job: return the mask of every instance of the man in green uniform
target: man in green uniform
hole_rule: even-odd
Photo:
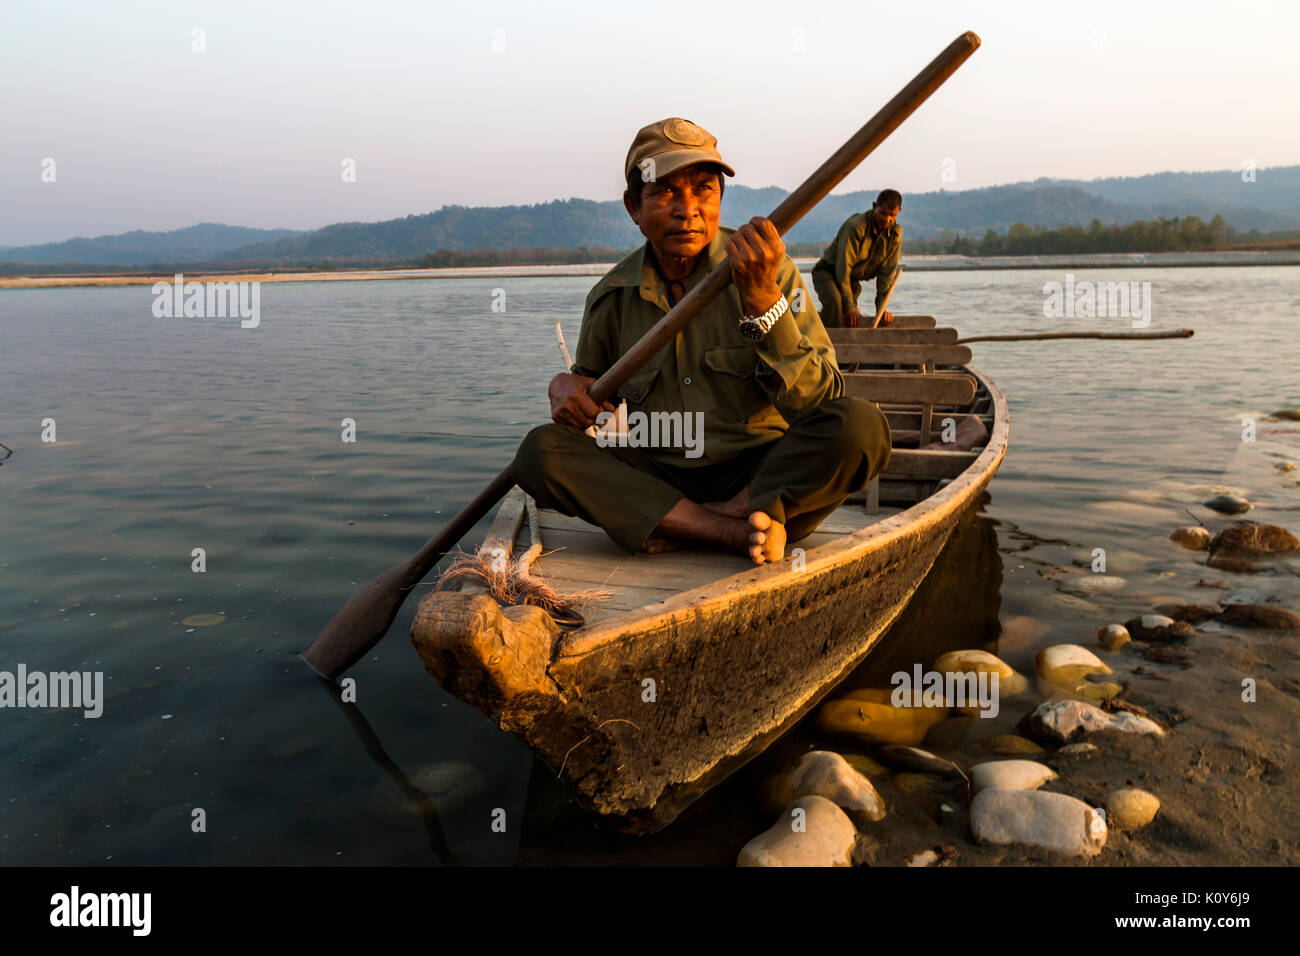
[[[883,308],[896,280],[901,248],[901,226],[896,222],[901,206],[901,194],[892,188],[880,192],[870,211],[853,215],[843,223],[836,237],[813,268],[812,275],[821,306],[820,313],[824,326],[857,328],[861,325],[871,326],[872,320],[879,316],[881,325],[890,325],[894,316]],[[875,309],[865,324],[857,303],[862,283],[872,278],[876,280]]]
[[[715,138],[692,122],[674,117],[641,129],[625,160],[625,208],[648,241],[604,276],[588,294],[573,368],[553,378],[548,390],[553,422],[530,431],[511,465],[515,481],[541,504],[600,526],[628,552],[668,550],[690,540],[748,553],[757,564],[782,560],[787,539],[798,541],[885,467],[891,452],[886,419],[873,404],[844,396],[844,384],[829,340],[799,274],[770,220],[756,217],[738,230],[719,228],[723,176],[735,173],[718,155]],[[729,261],[734,282],[619,390],[634,416],[699,423],[702,443],[683,443],[681,428],[666,442],[629,440],[606,448],[582,431],[614,410],[610,403],[598,408],[586,393],[592,384],[716,265]],[[666,425],[648,432],[659,439],[670,433]]]

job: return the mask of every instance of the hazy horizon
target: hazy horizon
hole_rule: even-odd
[[[269,225],[251,225],[241,222],[218,222],[210,220],[203,220],[165,229],[155,229],[148,226],[137,226],[107,234],[67,236],[37,243],[0,243],[0,249],[49,244],[72,240],[100,238],[107,235],[119,235],[135,231],[164,233],[204,225],[268,229],[299,229],[304,232],[310,232],[342,221],[322,222],[314,226],[296,227]],[[566,196],[545,198],[525,203],[444,204],[444,206],[459,205],[471,208],[487,208],[544,204],[554,201],[583,200],[598,202],[616,201],[619,197]],[[434,213],[443,207],[432,209],[410,211],[378,220],[351,220],[356,222],[367,223],[388,221],[408,215],[416,216]],[[1219,172],[1224,170],[1160,170],[1135,175],[1137,177],[1167,173],[1196,173]],[[759,190],[773,187],[788,192],[794,187],[775,184],[753,186],[733,180],[727,180],[731,184]],[[867,189],[861,187],[854,189],[838,188],[832,191],[831,196],[864,191],[874,191],[874,187]],[[1014,185],[1029,180],[1018,180],[1013,182],[967,187],[972,190]],[[959,192],[965,191],[950,186],[904,194],[914,196],[926,192],[950,191]],[[1110,177],[1095,177],[1084,182],[1100,181]],[[1267,172],[1267,167],[1260,167],[1257,172]]]
[[[891,11],[891,37],[869,35],[883,16],[847,3],[811,3],[794,11],[766,0],[748,7],[741,21],[688,2],[589,14],[576,4],[483,3],[470,8],[391,1],[360,9],[344,3],[169,3],[147,0],[106,7],[10,0],[0,41],[0,84],[8,90],[5,147],[0,153],[0,246],[20,246],[141,230],[164,232],[203,222],[307,230],[342,221],[375,222],[456,205],[494,206],[619,197],[623,156],[638,126],[669,115],[684,115],[711,130],[744,186],[792,188],[960,32],[970,28],[982,36],[982,49],[835,192],[895,187],[906,193],[973,189],[1043,178],[1089,180],[1156,173],[1238,169],[1249,159],[1259,170],[1300,163],[1300,141],[1286,117],[1300,115],[1300,90],[1287,73],[1300,9],[1278,3],[1227,16],[1216,3],[1189,4],[1170,13],[1110,1],[1077,13],[1025,4],[972,5],[948,3]],[[356,160],[356,182],[342,181],[346,159]],[[55,160],[55,182],[42,182],[44,160]],[[195,30],[201,30],[205,51],[195,52]]]

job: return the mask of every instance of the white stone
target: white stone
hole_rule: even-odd
[[[970,772],[970,778],[973,789],[977,792],[987,789],[1035,790],[1048,781],[1058,776],[1053,770],[1036,761],[1011,759],[1013,760],[991,761],[975,765]]]
[[[1163,615],[1153,614],[1147,614],[1140,617],[1142,628],[1153,629],[1168,627],[1175,623],[1174,619]]]
[[[870,781],[838,754],[828,751],[812,751],[803,755],[793,768],[769,782],[767,799],[769,804],[776,807],[787,807],[801,797],[816,795],[830,800],[859,822],[878,821],[886,815],[885,804]]]
[[[1121,577],[1098,573],[1075,575],[1066,578],[1062,583],[1065,588],[1086,593],[1101,593],[1121,590],[1127,586],[1127,581]]]
[[[1035,659],[1036,669],[1039,676],[1053,683],[1065,685],[1074,685],[1093,674],[1111,674],[1113,670],[1089,650],[1077,644],[1059,644],[1040,650]]]
[[[1078,700],[1064,699],[1047,701],[1039,705],[1030,715],[1028,723],[1035,736],[1044,739],[1067,743],[1078,737],[1101,731],[1115,731],[1138,734],[1164,735],[1164,731],[1153,721],[1125,711],[1109,714],[1093,704]]]
[[[941,674],[954,673],[966,674],[973,673],[997,673],[999,678],[999,698],[1014,696],[1025,691],[1029,687],[1028,680],[995,655],[981,649],[963,649],[942,654],[934,663],[933,670]]]
[[[1106,650],[1115,650],[1132,641],[1131,636],[1127,628],[1120,624],[1110,624],[1098,629],[1097,634],[1100,643]]]
[[[737,867],[821,867],[850,866],[857,836],[853,822],[837,805],[823,797],[813,795],[800,798],[778,817],[773,826],[747,843],[738,854]]]
[[[973,836],[981,844],[1030,846],[1069,856],[1092,857],[1100,853],[1107,836],[1105,820],[1101,814],[1079,799],[1063,794],[1031,790],[986,789],[976,794],[971,804],[970,817]]]

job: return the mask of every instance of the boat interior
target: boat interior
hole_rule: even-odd
[[[974,462],[993,431],[994,406],[988,389],[974,370],[969,370],[970,348],[958,343],[958,332],[951,328],[937,328],[933,316],[899,315],[887,329],[829,329],[849,394],[878,404],[890,423],[893,451],[885,471],[834,513],[812,534],[788,547],[809,550],[906,510],[944,486]],[[577,609],[588,627],[754,567],[746,556],[716,550],[686,549],[665,553],[628,555],[598,527],[548,509],[534,509],[543,550],[531,570],[562,594],[600,592],[599,597],[581,602]],[[516,486],[505,499],[479,554],[510,554],[517,560],[532,544],[527,495]]]

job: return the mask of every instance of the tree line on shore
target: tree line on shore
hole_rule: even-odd
[[[948,254],[985,256],[1206,251],[1220,250],[1242,245],[1258,246],[1295,244],[1300,238],[1300,231],[1272,234],[1240,233],[1217,214],[1208,224],[1194,216],[1137,220],[1125,226],[1106,225],[1094,218],[1087,227],[1064,225],[1051,230],[1016,222],[1002,236],[990,228],[980,240],[972,240],[945,229],[939,238],[905,241],[905,251],[914,254]]]
[[[958,255],[983,257],[1072,254],[1175,252],[1238,249],[1300,249],[1300,230],[1263,233],[1255,229],[1244,233],[1225,223],[1220,214],[1207,223],[1195,216],[1138,220],[1124,226],[1106,225],[1096,218],[1087,227],[1063,225],[1053,230],[1017,222],[1000,235],[990,227],[978,241],[944,228],[939,237],[904,239],[904,255]],[[188,273],[323,272],[368,269],[497,267],[523,265],[567,265],[617,262],[636,248],[620,249],[609,246],[581,246],[572,248],[544,247],[454,250],[439,249],[416,259],[357,256],[322,259],[263,259],[153,264],[126,268],[109,264],[61,263],[54,264],[0,263],[0,275],[110,275]],[[826,242],[787,243],[787,253],[793,257],[819,256],[826,249]]]

